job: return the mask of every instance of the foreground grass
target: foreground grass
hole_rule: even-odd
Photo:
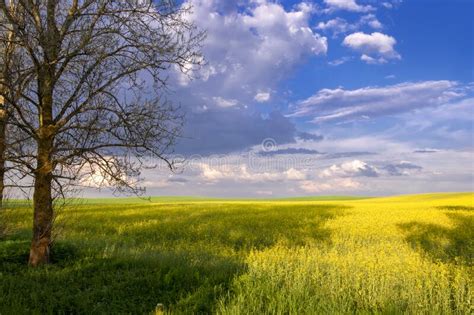
[[[32,270],[25,266],[29,247],[31,210],[20,206],[8,211],[11,235],[0,241],[0,314],[45,313],[152,313],[159,302],[172,313],[215,313],[234,314],[289,313],[294,314],[335,313],[449,313],[466,314],[472,312],[474,236],[473,194],[435,194],[387,198],[327,200],[235,201],[195,199],[153,199],[149,202],[125,200],[109,204],[103,200],[90,201],[65,209],[58,220],[59,234],[54,249],[55,265]]]

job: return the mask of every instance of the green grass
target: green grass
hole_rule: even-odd
[[[56,227],[57,236],[53,249],[53,265],[35,269],[26,267],[31,231],[31,209],[18,202],[4,213],[10,233],[0,240],[0,314],[90,313],[151,314],[158,303],[164,304],[167,312],[178,313],[268,314],[361,313],[468,313],[472,305],[472,288],[474,240],[473,193],[374,198],[309,198],[277,200],[229,200],[188,197],[155,197],[148,201],[135,198],[91,199],[77,201],[59,214]]]
[[[256,199],[248,198],[235,198],[231,199],[217,198],[213,198],[198,196],[151,196],[149,197],[130,197],[108,198],[93,198],[72,200],[77,204],[133,204],[140,203],[144,204],[157,203],[172,203],[195,202],[208,202],[250,201],[260,202],[279,201],[331,201],[354,200],[367,199],[373,197],[359,196],[320,196],[298,197],[277,198],[277,199],[260,198]],[[22,202],[17,200],[16,202]]]
[[[374,197],[362,196],[309,196],[307,197],[290,197],[286,198],[276,199],[274,200],[298,201],[342,201],[359,200],[372,198]]]
[[[373,197],[357,196],[321,196],[299,197],[293,197],[273,199],[263,198],[254,199],[244,198],[236,198],[230,199],[205,197],[201,196],[149,196],[145,197],[119,197],[111,198],[113,197],[101,198],[88,198],[70,199],[66,201],[75,205],[113,205],[136,204],[170,203],[197,202],[211,202],[220,201],[224,202],[233,201],[256,201],[254,202],[269,201],[323,201],[346,200],[355,200],[372,198]],[[30,200],[13,199],[7,201],[10,207],[22,207],[29,206],[32,204]]]

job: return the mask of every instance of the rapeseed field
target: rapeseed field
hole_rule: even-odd
[[[473,312],[474,193],[458,193],[358,199],[342,198],[279,200],[242,200],[155,198],[147,201],[136,199],[76,201],[59,213],[52,265],[33,270],[26,266],[31,230],[31,208],[15,202],[1,216],[8,224],[8,232],[0,241],[0,314],[89,313],[125,313],[148,314],[156,312],[177,313],[260,314],[364,314],[370,313],[449,314],[468,314]]]

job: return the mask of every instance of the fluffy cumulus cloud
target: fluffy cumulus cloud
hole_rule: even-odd
[[[361,137],[339,138],[329,137],[316,142],[301,140],[297,143],[278,146],[275,151],[276,155],[261,155],[262,147],[259,145],[252,148],[250,152],[201,157],[189,160],[181,173],[169,176],[164,172],[145,173],[150,195],[157,194],[188,194],[222,196],[257,197],[262,195],[289,196],[324,194],[378,195],[438,191],[472,190],[472,176],[468,170],[472,168],[472,150],[446,150],[431,146],[421,150],[418,143],[407,143],[379,135]],[[415,151],[423,151],[423,153],[412,153]],[[367,152],[359,151],[363,147]]]
[[[304,192],[314,194],[331,192],[346,193],[351,193],[359,191],[363,189],[367,190],[369,186],[377,182],[380,183],[386,181],[390,182],[390,177],[407,176],[412,176],[421,171],[422,167],[406,161],[391,163],[385,162],[375,166],[360,160],[353,160],[344,162],[340,164],[335,164],[319,172],[318,176],[308,180],[299,181],[299,188]]]
[[[298,187],[301,191],[308,193],[315,193],[331,191],[346,191],[355,190],[361,188],[364,184],[359,180],[362,178],[377,178],[381,177],[386,178],[394,176],[411,175],[421,170],[422,167],[406,161],[392,163],[386,162],[378,162],[377,166],[358,160],[354,160],[331,166],[314,173],[314,167],[299,169],[292,167],[281,170],[274,168],[263,170],[253,165],[239,162],[233,163],[215,163],[215,165],[203,162],[197,164],[198,176],[203,183],[212,185],[227,182],[231,182],[243,184],[251,184],[260,183],[274,187],[280,185],[290,185],[294,187]]]
[[[270,92],[259,92],[255,95],[254,99],[258,102],[260,103],[267,102],[269,101],[271,96]]]
[[[373,65],[380,64],[384,64],[388,62],[384,57],[381,57],[375,58],[365,54],[363,54],[362,56],[361,54],[360,60],[363,61],[368,64],[375,64]]]
[[[343,45],[352,49],[362,54],[360,59],[367,63],[374,64],[386,63],[388,60],[401,59],[400,54],[396,51],[394,47],[397,42],[393,37],[379,32],[375,32],[368,34],[361,32],[357,32],[344,37]]]
[[[291,168],[283,172],[271,171],[261,172],[249,170],[248,166],[244,164],[238,165],[232,165],[212,166],[208,164],[202,164],[199,166],[201,170],[200,178],[206,182],[230,181],[245,182],[257,183],[261,182],[265,182],[286,181],[284,180],[295,181],[304,180],[307,176],[302,172],[293,168]]]
[[[368,26],[373,29],[378,30],[382,29],[383,25],[377,18],[374,14],[368,14],[363,16],[357,21],[353,23],[349,23],[346,19],[339,17],[334,18],[324,22],[324,21],[319,22],[316,27],[319,30],[326,33],[330,33],[335,38],[342,34],[344,34],[358,30],[365,26]]]
[[[327,32],[331,32],[335,38],[336,37],[340,34],[343,34],[354,30],[358,28],[355,24],[351,24],[344,19],[339,17],[336,17],[336,18],[329,20],[325,22],[319,22],[317,26],[317,29]]]
[[[186,125],[175,152],[185,154],[204,154],[227,153],[245,149],[260,142],[270,136],[280,143],[295,142],[296,130],[294,124],[287,118],[277,112],[264,116],[260,114],[256,105],[260,103],[267,103],[274,107],[282,98],[278,97],[277,86],[291,74],[306,58],[322,56],[326,54],[328,48],[327,39],[319,34],[312,28],[311,19],[315,12],[314,6],[305,2],[286,8],[272,1],[258,1],[190,0],[185,3],[193,7],[192,12],[187,18],[191,20],[200,28],[206,30],[208,36],[203,44],[203,52],[207,63],[202,69],[192,69],[190,75],[196,79],[191,81],[187,76],[176,75],[176,91],[173,101],[180,104],[186,113]]]
[[[328,7],[327,11],[332,12],[332,11],[343,10],[355,12],[367,12],[375,10],[375,8],[369,5],[361,5],[356,2],[356,0],[324,0],[325,3]]]
[[[359,22],[360,25],[367,25],[374,29],[382,29],[383,27],[383,25],[377,18],[374,14],[367,14],[362,17]]]
[[[201,79],[191,84],[201,91],[209,89],[223,98],[246,98],[250,102],[257,94],[267,90],[282,78],[307,56],[324,55],[327,51],[328,47],[326,38],[314,32],[310,24],[310,19],[315,10],[312,5],[302,2],[291,10],[286,10],[281,4],[265,1],[245,1],[246,10],[238,10],[238,4],[232,1],[226,5],[226,1],[210,0],[189,0],[188,4],[193,5],[193,13],[188,17],[199,27],[207,31],[207,38],[204,44],[204,54],[208,63],[197,75]],[[265,99],[264,94],[254,100]],[[185,79],[182,84],[190,84]]]
[[[388,161],[384,162],[374,162],[378,165],[372,165],[366,162],[359,160],[354,160],[352,161],[347,161],[340,164],[335,164],[323,170],[319,174],[319,178],[343,178],[366,177],[394,176],[411,175],[424,169],[420,166],[407,161],[391,162]]]
[[[361,176],[372,177],[376,177],[380,175],[380,173],[377,168],[370,165],[362,161],[358,160],[354,160],[352,161],[346,162],[339,165],[334,165],[324,170],[320,173],[320,177],[324,178],[339,177],[357,177]]]
[[[369,86],[351,89],[341,87],[321,88],[308,98],[297,101],[306,85],[292,91],[287,90],[295,81],[287,81],[309,57],[324,60],[328,50],[327,37],[340,37],[337,42],[345,47],[342,54],[330,53],[328,65],[337,66],[358,58],[369,64],[380,64],[400,59],[396,39],[384,33],[386,28],[379,20],[380,11],[398,7],[400,0],[323,0],[318,8],[313,1],[304,1],[293,6],[282,6],[279,1],[261,0],[184,0],[194,8],[188,18],[207,31],[207,38],[203,46],[206,63],[202,69],[191,69],[194,80],[174,73],[170,75],[175,93],[171,93],[171,101],[181,104],[186,116],[183,134],[176,146],[176,153],[185,155],[186,160],[181,171],[170,176],[165,164],[158,170],[145,169],[142,175],[151,195],[207,195],[227,197],[288,196],[323,194],[353,194],[374,195],[457,190],[472,190],[472,131],[474,103],[472,96],[473,84],[469,86],[453,81],[435,81],[407,82],[383,86]],[[86,184],[90,186],[107,185],[107,177],[91,170],[92,176]],[[277,144],[269,150],[261,142],[269,137]],[[317,85],[325,81],[317,75],[325,75],[323,71],[313,73]],[[344,69],[329,68],[338,73]],[[396,79],[393,74],[386,79]]]
[[[323,89],[319,91],[314,95],[304,100],[297,103],[295,110],[290,116],[295,117],[306,117],[316,123],[337,120],[345,120],[357,118],[367,118],[380,116],[390,114],[407,112],[425,107],[439,106],[460,98],[466,95],[466,88],[454,81],[440,81],[407,82],[383,87],[369,87],[353,90],[346,90],[342,88],[330,89]]]

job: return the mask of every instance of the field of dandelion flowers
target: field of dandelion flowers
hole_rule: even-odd
[[[269,314],[362,313],[468,314],[473,312],[474,193],[458,193],[358,199],[344,198],[269,200],[231,200],[184,198],[153,198],[149,201],[137,199],[85,200],[71,204],[58,216],[53,256],[54,265],[32,270],[26,266],[31,228],[31,207],[13,201],[1,219],[9,222],[7,232],[0,241],[0,314],[47,313],[153,313],[160,303],[166,313]]]

